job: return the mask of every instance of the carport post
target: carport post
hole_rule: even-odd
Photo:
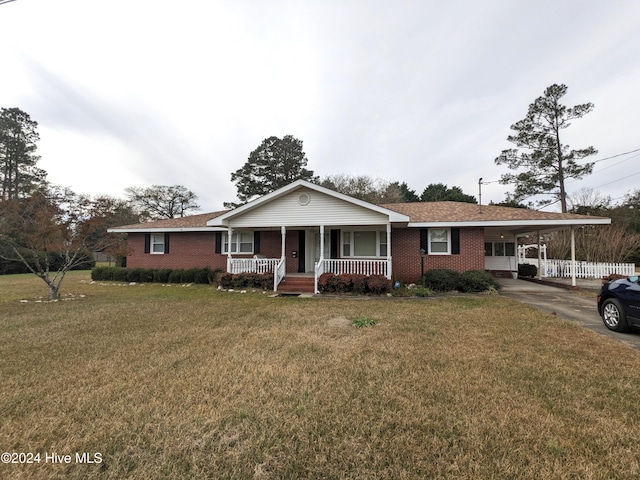
[[[575,287],[576,285],[576,272],[575,249],[575,231],[574,226],[571,226],[570,230],[571,234],[571,260],[572,282],[572,286]]]
[[[537,247],[538,255],[538,279],[542,281],[542,273],[543,267],[541,259],[541,241],[540,232],[538,229],[537,233],[537,237],[538,249]],[[545,263],[545,269],[546,267],[546,261]]]

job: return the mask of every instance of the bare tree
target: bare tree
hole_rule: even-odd
[[[9,200],[0,202],[0,244],[3,248],[0,257],[6,260],[22,262],[29,271],[43,280],[48,286],[48,299],[53,300],[58,298],[60,289],[67,272],[92,260],[92,251],[104,248],[104,239],[95,235],[96,229],[100,227],[100,222],[92,216],[93,202],[88,198],[63,189],[52,189],[46,192],[39,192],[27,198]]]
[[[154,185],[148,188],[138,187],[130,187],[125,190],[126,195],[134,207],[141,215],[146,220],[154,220],[166,218],[170,218],[183,217],[188,214],[201,208],[197,203],[197,196],[185,187],[181,185],[168,186],[164,185]]]
[[[581,261],[598,262],[626,262],[631,260],[640,248],[640,234],[629,232],[625,224],[615,223],[610,225],[592,226],[586,226],[575,230],[575,237],[576,259]],[[547,248],[547,257],[557,259],[569,259],[571,250],[570,241],[570,232],[566,231],[552,233],[545,241]]]

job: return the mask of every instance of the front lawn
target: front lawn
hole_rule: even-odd
[[[88,272],[71,272],[62,287],[63,300],[53,303],[35,301],[47,292],[43,282],[32,276],[0,276],[0,451],[41,453],[39,464],[0,464],[0,478],[256,478],[471,478],[635,478],[639,476],[640,412],[635,407],[640,394],[640,353],[621,343],[498,295],[455,296],[423,299],[353,298],[272,298],[260,292],[220,292],[207,286],[144,284],[91,283]],[[101,462],[87,465],[76,462],[75,452],[100,453]],[[43,462],[50,453],[73,456],[71,464]]]

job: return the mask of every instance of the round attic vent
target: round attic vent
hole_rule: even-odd
[[[311,199],[309,194],[307,193],[300,193],[298,197],[298,203],[303,206],[307,205],[309,204]]]

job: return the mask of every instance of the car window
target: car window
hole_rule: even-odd
[[[639,276],[630,276],[629,279],[630,282],[637,283],[639,282],[639,278],[640,278]]]

